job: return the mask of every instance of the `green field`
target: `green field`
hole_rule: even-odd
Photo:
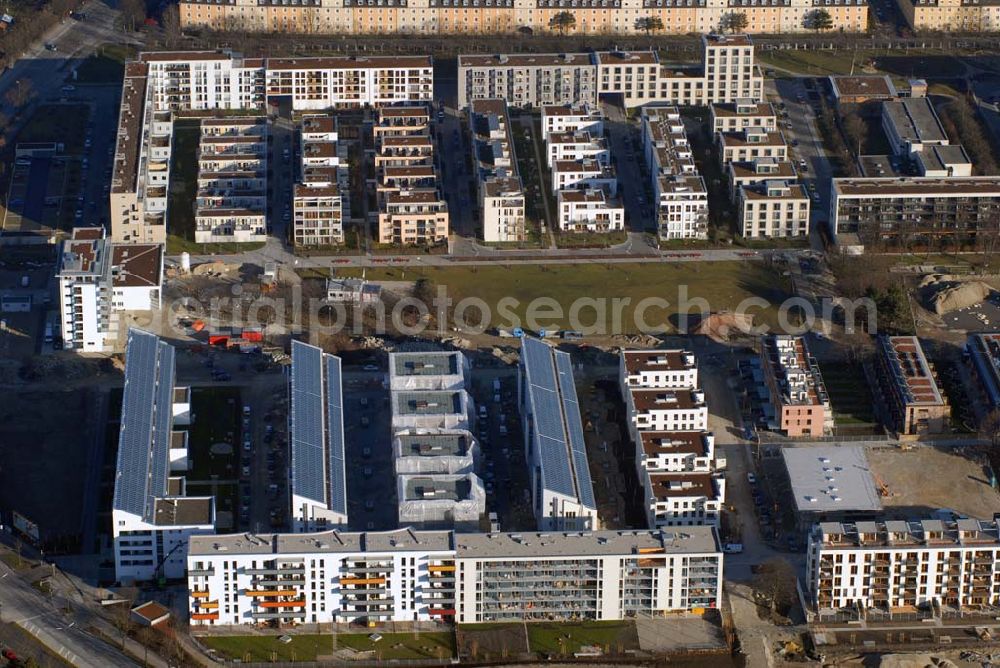
[[[293,635],[290,643],[281,643],[276,636],[211,636],[198,638],[203,644],[228,658],[243,661],[315,661],[318,656],[329,656],[336,649],[350,648],[360,652],[373,651],[378,660],[413,659],[448,659],[455,655],[454,635],[449,632],[429,632],[416,634],[402,633],[383,633],[377,643],[370,640],[368,634],[339,634],[335,639],[329,635]]]
[[[580,651],[583,646],[599,646],[602,652],[611,653],[621,653],[626,650],[639,648],[637,633],[634,623],[625,621],[592,621],[576,623],[533,623],[528,625],[528,637],[531,650],[540,654],[571,655]]]
[[[714,262],[548,265],[495,265],[483,267],[367,268],[366,275],[369,280],[410,281],[426,278],[434,285],[447,287],[447,295],[456,304],[466,297],[476,297],[485,301],[493,313],[489,327],[511,327],[514,316],[528,329],[569,329],[569,311],[574,301],[583,299],[591,302],[578,302],[580,323],[585,330],[597,320],[594,308],[587,306],[597,300],[605,307],[606,314],[599,319],[607,332],[638,333],[637,312],[648,306],[642,314],[646,327],[674,331],[682,295],[686,297],[689,313],[700,313],[706,309],[715,312],[735,309],[744,298],[759,297],[773,304],[768,309],[750,308],[757,322],[773,326],[777,324],[777,308],[788,295],[788,281],[775,270],[760,262]],[[337,275],[361,276],[361,269],[342,269]],[[526,317],[529,303],[535,303],[531,321]],[[649,298],[663,300],[667,303],[641,302]],[[317,271],[310,271],[309,276],[318,276]]]

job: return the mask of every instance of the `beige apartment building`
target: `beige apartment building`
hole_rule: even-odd
[[[537,34],[553,32],[549,21],[561,11],[570,11],[577,21],[567,34],[636,34],[642,32],[637,19],[660,18],[666,34],[706,34],[718,29],[722,17],[731,12],[739,12],[747,16],[747,33],[793,33],[805,31],[804,21],[809,12],[821,7],[831,15],[833,31],[862,32],[868,28],[868,6],[864,0],[793,0],[759,3],[749,0],[575,0],[575,4],[568,0],[388,0],[376,5],[353,0],[303,0],[295,4],[284,4],[279,0],[182,0],[179,5],[182,27],[206,27],[218,30],[315,34],[445,34],[512,33],[526,28]]]
[[[761,340],[761,360],[764,379],[775,414],[775,428],[789,437],[820,437],[833,427],[833,416],[832,407],[818,365],[809,352],[806,340],[802,337],[786,335],[769,335]]]
[[[904,18],[913,30],[986,32],[1000,30],[1000,5],[992,2],[980,2],[976,0],[898,0],[898,5]]]
[[[473,162],[477,177],[479,206],[482,217],[482,239],[489,242],[505,242],[520,241],[525,238],[525,196],[517,164],[506,103],[501,99],[475,100],[471,103],[469,117]]]

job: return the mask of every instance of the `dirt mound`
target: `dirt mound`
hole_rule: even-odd
[[[921,281],[920,286],[926,304],[928,309],[939,315],[966,308],[982,302],[993,292],[993,288],[988,284],[979,280],[957,280],[949,276],[929,276]]]
[[[221,276],[234,274],[239,271],[240,266],[236,264],[230,264],[220,261],[215,261],[197,265],[192,268],[192,274],[198,276]]]
[[[718,342],[726,342],[732,337],[744,336],[752,332],[753,326],[753,316],[749,314],[740,314],[724,312],[705,316],[693,329],[691,333],[707,336]]]

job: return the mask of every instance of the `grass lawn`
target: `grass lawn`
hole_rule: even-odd
[[[832,51],[806,50],[762,50],[757,53],[757,57],[763,67],[771,67],[801,74],[817,75],[846,74],[851,73],[852,61],[854,64],[856,74],[872,54],[865,51],[859,51],[855,54],[854,50]]]
[[[623,231],[612,231],[606,233],[592,232],[567,232],[556,234],[555,236],[557,247],[562,248],[600,248],[609,247],[623,243],[627,240],[627,233]]]
[[[291,642],[286,644],[278,641],[276,636],[208,636],[199,638],[200,642],[229,658],[245,661],[315,661],[317,656],[328,656],[334,651],[332,637],[328,635],[294,635]],[[361,652],[374,650],[381,660],[406,659],[444,659],[454,656],[455,650],[454,634],[447,632],[430,632],[421,634],[393,633],[382,634],[382,639],[377,643],[372,643],[367,634],[341,634],[336,637],[337,648],[351,648]]]
[[[18,135],[17,141],[22,143],[37,142],[63,142],[66,154],[77,154],[82,152],[86,127],[91,107],[83,104],[43,104],[37,108]]]
[[[828,363],[820,364],[823,379],[830,397],[836,424],[843,426],[871,425],[875,423],[873,411],[873,399],[862,369],[858,366],[845,363]]]
[[[730,262],[621,264],[601,263],[570,265],[505,265],[483,267],[369,268],[365,272],[369,280],[415,281],[422,278],[448,288],[448,296],[456,303],[467,297],[477,297],[484,300],[494,314],[490,326],[511,327],[508,310],[530,329],[536,329],[525,317],[530,301],[540,298],[553,298],[563,314],[551,315],[538,304],[532,314],[536,325],[546,329],[569,328],[569,308],[577,298],[605,299],[606,316],[599,319],[609,333],[614,333],[614,298],[629,299],[629,303],[621,304],[621,332],[637,334],[636,305],[645,298],[662,298],[667,304],[650,304],[643,314],[647,325],[672,331],[671,318],[679,312],[680,290],[684,287],[689,301],[701,296],[710,311],[734,310],[745,298],[755,296],[770,300],[774,308],[751,309],[757,321],[773,326],[777,323],[777,308],[788,295],[788,280],[760,262]],[[579,316],[583,328],[589,328],[595,319],[594,308],[581,309]],[[362,269],[342,269],[337,272],[344,276],[360,276]],[[505,296],[518,302],[505,301],[506,309],[498,314],[497,304]],[[686,312],[701,312],[706,305],[695,303]]]
[[[130,46],[121,44],[105,44],[100,46],[96,52],[85,60],[77,69],[76,83],[93,84],[118,83],[122,81],[124,69],[124,63],[136,55],[135,49]]]
[[[237,477],[238,473],[236,469],[239,457],[241,423],[240,414],[242,407],[240,400],[240,391],[236,388],[192,388],[191,409],[194,418],[189,429],[189,455],[190,459],[188,479],[194,481],[208,481],[213,474],[225,479]],[[230,455],[212,455],[210,451],[212,444],[225,442],[231,444],[234,452]]]
[[[584,646],[598,645],[602,650],[612,653],[620,653],[628,649],[639,649],[635,623],[623,621],[611,621],[605,622],[593,621],[576,623],[528,623],[528,634],[529,644],[532,651],[544,654],[570,655],[579,651]]]

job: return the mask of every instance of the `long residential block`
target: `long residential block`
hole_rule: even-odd
[[[938,384],[936,376],[916,336],[889,336],[883,335],[878,338],[875,368],[881,395],[889,411],[892,428],[899,434],[943,433],[950,428],[950,406]]]
[[[964,519],[949,521],[937,519],[859,521],[851,523],[828,522],[815,525],[810,535],[807,556],[807,599],[816,614],[868,610],[884,612],[940,607],[954,611],[975,610],[996,606],[1000,597],[1000,537],[996,520]]]
[[[610,620],[700,611],[720,605],[723,559],[713,527],[686,527],[681,531],[606,531],[558,533],[459,533],[405,529],[390,532],[238,535],[192,538],[187,558],[189,618],[193,626],[403,622],[445,620],[459,622]]]

